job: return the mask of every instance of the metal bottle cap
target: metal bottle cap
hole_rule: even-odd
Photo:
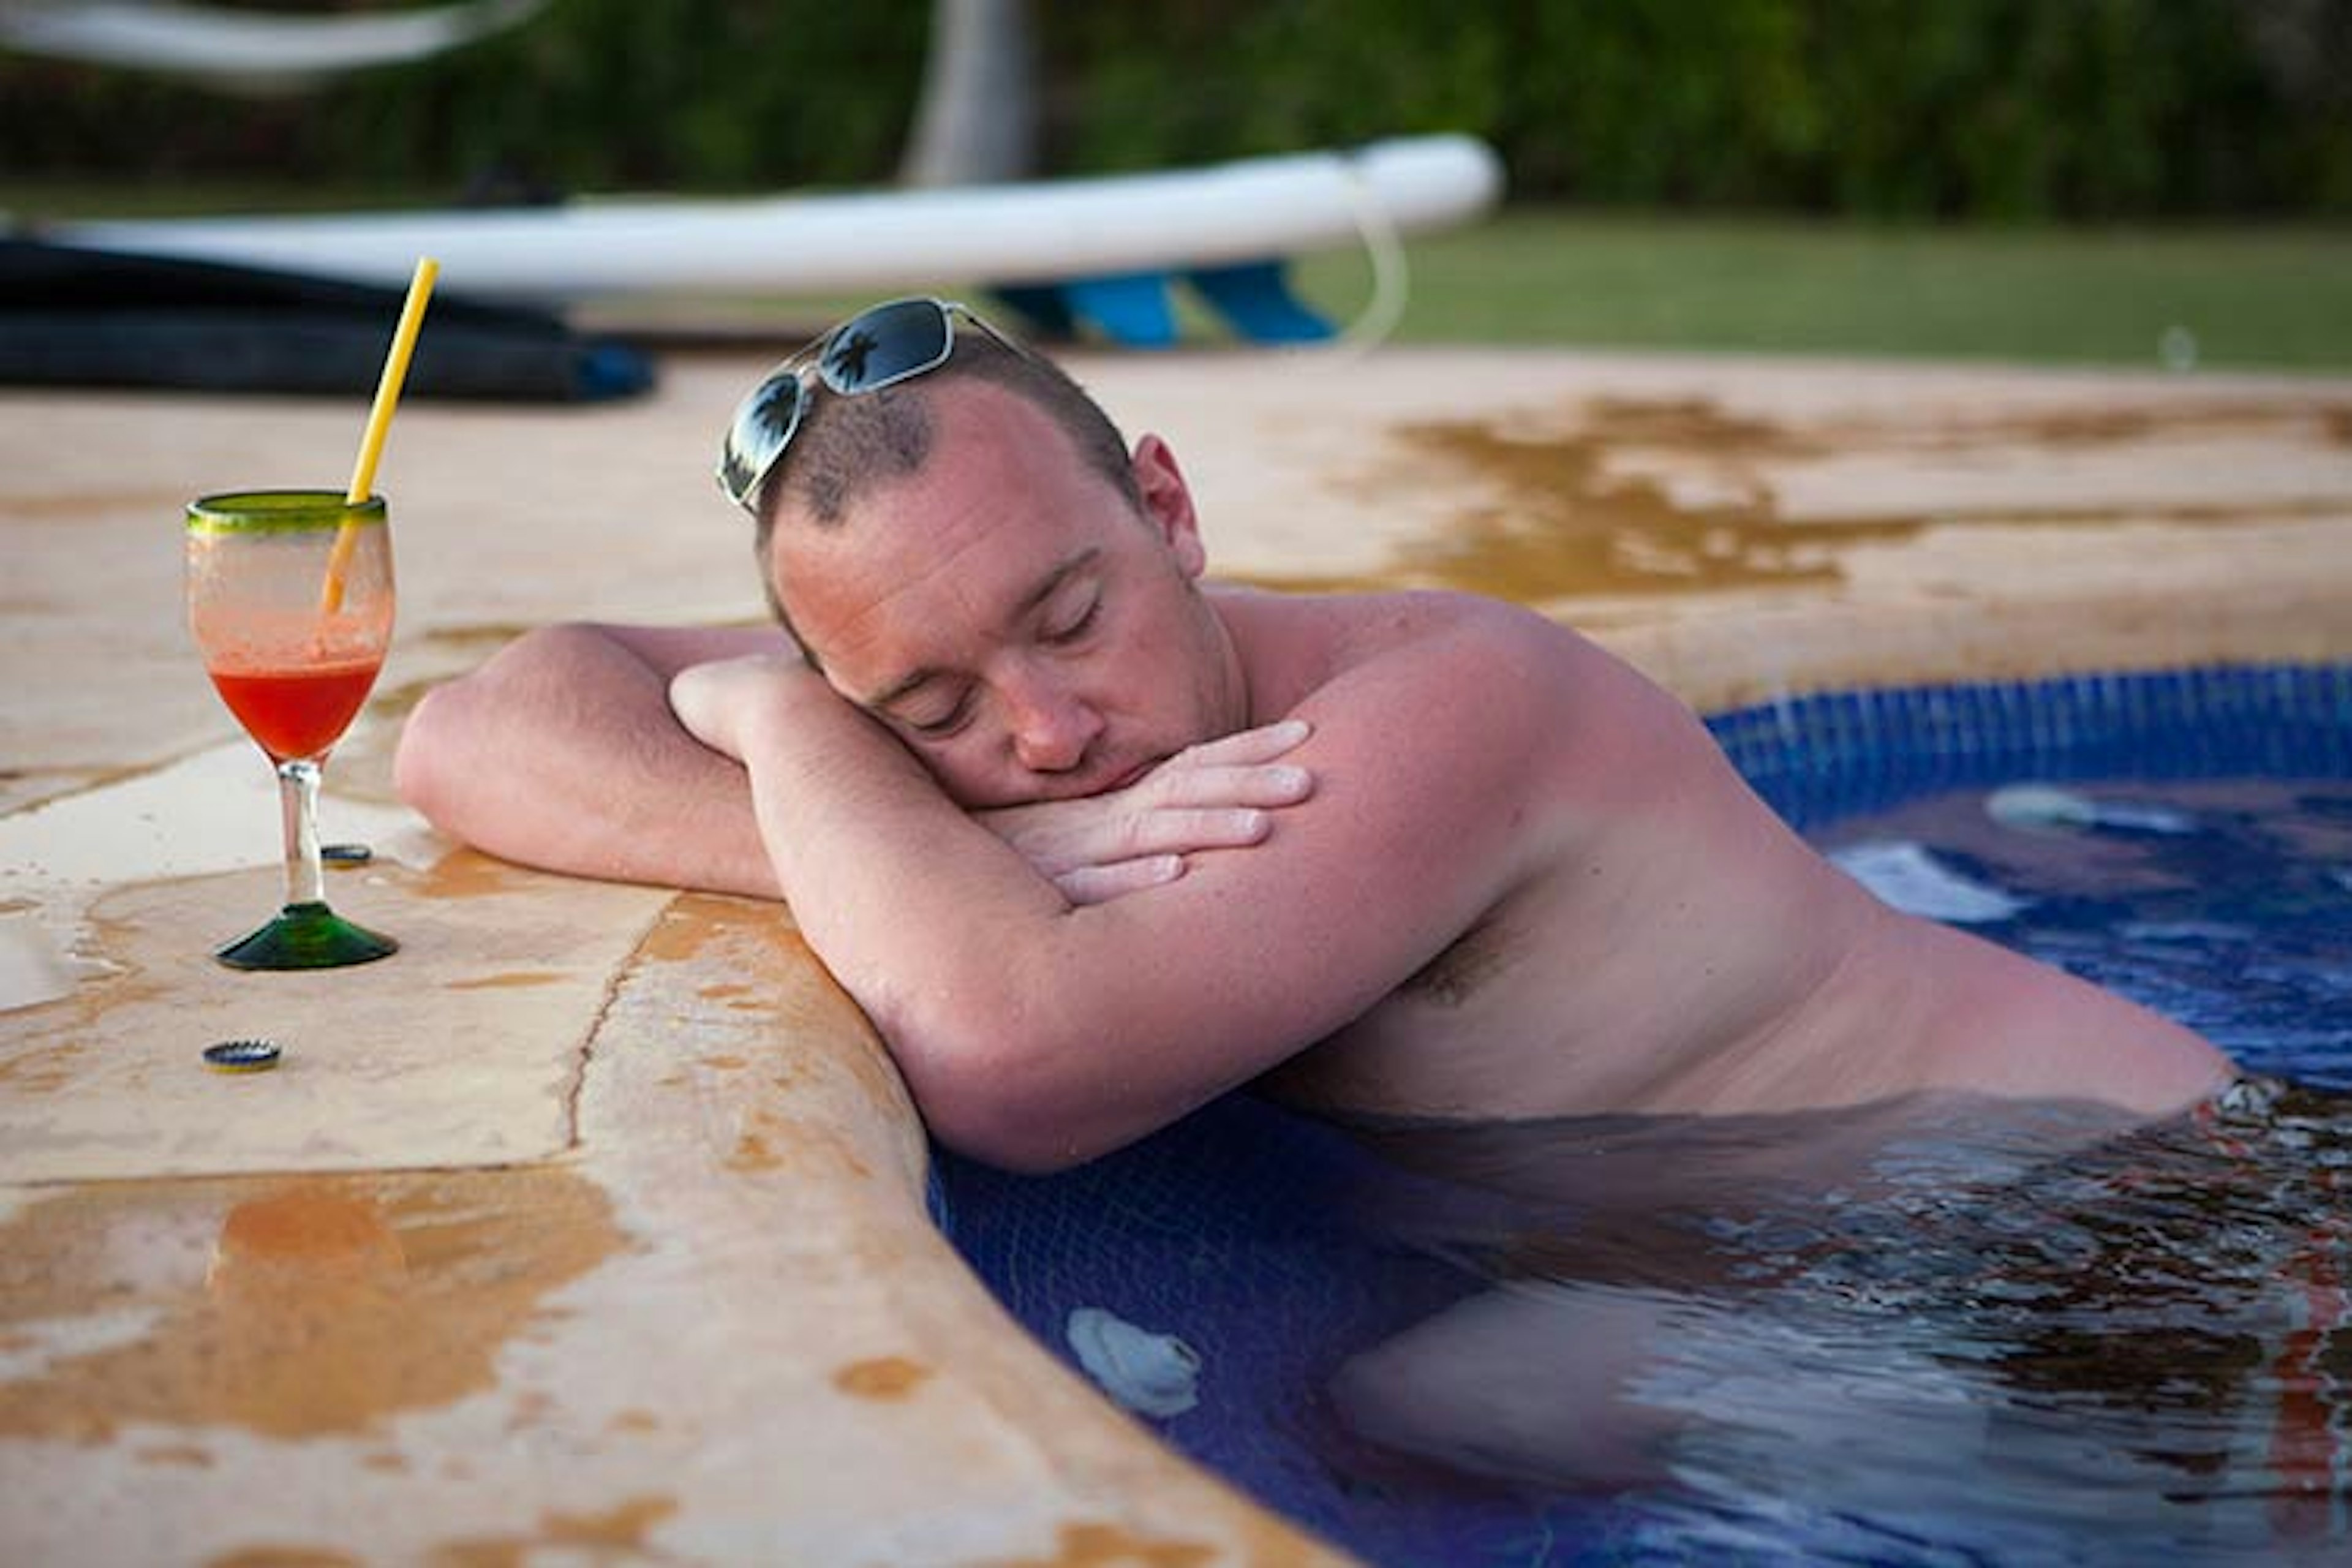
[[[278,1064],[281,1053],[278,1045],[265,1039],[253,1038],[222,1042],[206,1047],[202,1054],[207,1066],[221,1072],[254,1072],[270,1069]]]

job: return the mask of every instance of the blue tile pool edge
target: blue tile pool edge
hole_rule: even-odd
[[[1735,767],[1772,807],[1801,830],[1930,789],[2028,780],[2133,775],[2156,778],[2208,777],[2221,768],[2281,775],[2352,776],[2352,663],[2195,667],[2138,672],[2091,672],[2015,680],[1936,684],[1822,692],[1707,714],[1704,721]]]

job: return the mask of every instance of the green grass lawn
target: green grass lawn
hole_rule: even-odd
[[[2352,227],[2222,226],[2099,229],[1899,226],[1775,216],[1739,218],[1513,207],[1481,224],[1409,241],[1410,300],[1395,336],[1404,342],[1921,357],[2147,367],[2189,361],[2200,367],[2352,373]],[[383,206],[388,194],[173,186],[164,190],[0,184],[0,208],[25,219],[80,215]],[[1364,308],[1371,274],[1362,255],[1343,251],[1307,258],[1297,272],[1302,294],[1342,321]],[[842,300],[752,302],[750,317],[822,324]]]
[[[1412,240],[1410,303],[1396,334],[1401,341],[1933,357],[2151,366],[2191,353],[2200,367],[2352,370],[2352,228],[2222,226],[2142,229],[1901,227],[1790,219],[1620,216],[1517,208],[1475,226]],[[1362,307],[1369,269],[1358,256],[1310,258],[1298,273],[1304,294],[1343,318]]]

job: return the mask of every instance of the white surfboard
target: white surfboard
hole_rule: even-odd
[[[1459,224],[1487,211],[1503,191],[1500,162],[1483,142],[1463,135],[1434,135],[1381,141],[1356,149],[1265,157],[1186,170],[966,187],[721,200],[590,199],[543,208],[78,222],[47,226],[42,237],[73,246],[302,271],[402,287],[422,255],[438,258],[446,285],[480,297],[549,303],[640,293],[805,294],[930,287],[963,279],[1040,284],[1133,273],[1170,274],[1250,263]]]
[[[392,14],[294,16],[137,0],[0,0],[0,45],[25,53],[163,72],[223,89],[267,93],[304,89],[352,70],[411,62],[449,50],[529,20],[546,0],[476,0]]]

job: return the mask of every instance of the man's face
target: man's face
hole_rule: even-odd
[[[780,519],[772,547],[784,608],[835,690],[884,722],[915,752],[957,803],[974,809],[1093,795],[1124,783],[1187,745],[1246,726],[1247,699],[1224,626],[1195,585],[1203,560],[1189,495],[1165,446],[1147,437],[1133,460],[1144,498],[1142,510],[1081,460],[1063,431],[1030,403],[986,384],[948,383],[927,394],[936,426],[932,455],[915,475],[874,482],[854,493],[839,526],[820,528],[793,514]]]

